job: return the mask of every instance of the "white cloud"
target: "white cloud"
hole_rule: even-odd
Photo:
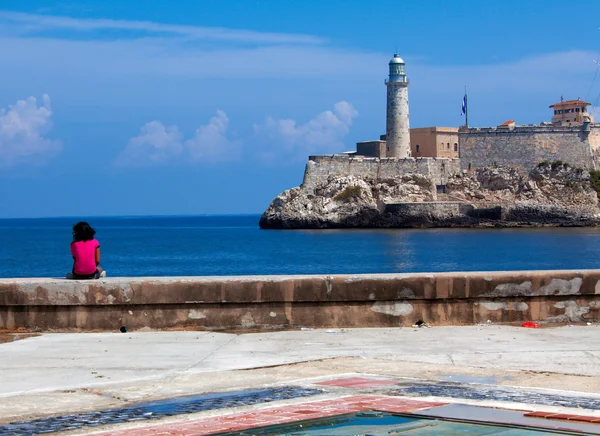
[[[239,160],[241,151],[241,142],[230,140],[226,135],[228,128],[229,120],[225,112],[218,110],[216,116],[212,117],[208,124],[199,127],[192,138],[184,142],[177,126],[165,127],[160,121],[152,121],[141,127],[139,135],[130,139],[127,145],[117,158],[116,164],[122,166],[141,166],[165,164],[181,156],[192,161],[210,163]]]
[[[194,40],[206,40],[251,43],[295,43],[314,44],[323,42],[323,39],[310,35],[273,33],[231,29],[219,27],[207,27],[176,25],[165,24],[145,21],[140,21],[105,19],[85,19],[62,16],[41,15],[7,11],[0,11],[0,23],[6,32],[24,35],[34,35],[42,31],[55,30],[69,30],[83,32],[108,30],[139,31],[138,39],[153,37],[175,37]]]
[[[285,116],[296,120],[311,101],[326,98],[336,101],[348,99],[366,110],[371,120],[369,130],[355,140],[372,138],[383,132],[385,109],[385,88],[382,83],[391,54],[339,47],[309,35],[294,35],[119,20],[94,20],[54,16],[0,12],[0,50],[5,65],[12,65],[5,72],[5,85],[26,92],[32,82],[59,91],[64,102],[86,99],[94,102],[99,111],[120,116],[121,111],[155,105],[172,114],[186,111],[192,104],[202,110],[216,98],[227,107],[246,107],[254,99],[261,98],[261,116],[250,121],[262,120],[265,113],[273,114],[270,124],[287,123],[275,107],[295,108]],[[410,81],[411,124],[417,127],[433,125],[459,125],[465,121],[459,116],[464,84],[469,88],[469,122],[475,126],[495,125],[514,118],[520,124],[550,120],[548,105],[557,102],[560,97],[588,99],[593,102],[600,91],[600,79],[587,95],[596,67],[592,60],[597,54],[579,49],[482,63],[483,56],[474,56],[472,64],[443,64],[430,57],[418,57],[402,51]],[[263,125],[263,138],[281,130],[283,126],[273,127],[269,133]],[[61,59],[78,59],[67,65]],[[232,79],[231,86],[222,84],[225,79]],[[301,127],[293,120],[293,130]],[[280,92],[288,85],[290,92]],[[340,149],[353,148],[351,143]]]
[[[169,76],[194,78],[211,77],[294,77],[320,77],[324,75],[339,75],[340,65],[353,65],[344,75],[355,75],[371,70],[375,58],[385,63],[387,57],[370,53],[333,49],[327,45],[327,40],[312,35],[262,32],[237,29],[174,25],[153,22],[104,19],[85,19],[62,16],[41,15],[4,11],[0,10],[0,48],[4,63],[13,65],[10,73],[16,76],[34,74],[40,61],[44,62],[44,79],[57,76],[61,80],[67,72],[72,79],[77,78],[86,82],[96,79],[116,78],[121,81],[132,78],[139,83],[140,78]],[[67,66],[59,59],[78,59]]]
[[[241,143],[237,141],[233,141],[226,137],[229,121],[225,112],[218,110],[217,115],[211,118],[209,124],[201,126],[197,129],[193,138],[184,143],[192,159],[198,161],[213,162],[239,160],[241,151]]]
[[[36,98],[30,97],[25,100],[19,100],[13,105],[9,105],[8,109],[0,108],[0,165],[6,166],[23,162],[32,163],[38,163],[41,157],[47,157],[60,151],[62,146],[60,141],[50,139],[44,136],[52,129],[52,113],[49,95],[43,95],[41,104],[39,107]]]
[[[160,121],[152,121],[141,127],[139,135],[130,139],[126,147],[119,155],[117,159],[117,165],[130,165],[137,166],[148,165],[155,165],[165,163],[174,157],[178,156],[182,150],[181,135],[178,128],[174,126],[165,127]]]
[[[270,161],[277,159],[282,155],[292,159],[304,159],[311,154],[323,154],[340,152],[347,148],[342,140],[349,131],[353,121],[358,116],[358,112],[349,102],[341,101],[334,105],[333,111],[329,110],[325,111],[303,124],[298,124],[295,120],[289,119],[274,120],[271,116],[262,125],[254,125],[255,134],[269,149],[262,152],[263,159]]]

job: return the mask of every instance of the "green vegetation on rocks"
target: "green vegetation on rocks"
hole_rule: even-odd
[[[556,160],[558,161],[548,162],[550,161],[544,161],[540,162],[537,166],[539,168],[550,165],[552,170],[554,170],[559,167],[563,167],[568,168],[569,164],[560,160]]]
[[[361,187],[357,186],[347,186],[345,189],[334,197],[334,200],[345,201],[347,201],[354,198],[360,198],[362,192]]]
[[[590,171],[590,183],[592,187],[596,192],[599,197],[600,197],[600,171],[598,170],[592,170],[594,171]]]

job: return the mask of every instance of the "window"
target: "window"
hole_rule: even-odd
[[[562,110],[558,110],[558,114],[562,114],[564,112]]]
[[[419,153],[420,151],[420,146],[418,143],[416,146],[416,152]]]
[[[458,144],[456,143],[454,143],[454,151],[457,152],[458,150]]]
[[[557,115],[558,111],[556,110],[554,110],[554,115]]]
[[[576,112],[580,112],[580,109],[578,108],[575,109]]]
[[[450,147],[450,143],[447,143],[447,148],[449,151]]]

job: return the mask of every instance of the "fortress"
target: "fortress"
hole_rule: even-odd
[[[384,81],[387,88],[386,133],[377,140],[358,142],[354,152],[331,155],[310,156],[304,176],[303,189],[323,183],[331,176],[354,175],[358,177],[366,176],[375,179],[416,173],[432,177],[438,187],[443,187],[448,178],[463,170],[502,165],[518,167],[528,171],[542,162],[562,161],[572,166],[589,170],[600,169],[600,124],[593,123],[593,118],[586,108],[591,104],[581,100],[562,101],[549,107],[555,110],[551,121],[536,125],[518,126],[512,120],[495,127],[477,128],[464,126],[460,128],[440,127],[410,128],[408,91],[409,81],[406,76],[405,61],[396,53],[389,63],[389,77]]]
[[[258,222],[261,228],[334,228],[477,227],[585,226],[600,225],[599,193],[589,171],[600,169],[600,124],[594,124],[592,115],[586,110],[590,103],[580,100],[563,101],[550,106],[554,113],[551,121],[537,125],[517,126],[513,119],[495,127],[479,128],[467,127],[434,127],[410,128],[408,91],[409,83],[402,58],[397,54],[389,61],[389,76],[384,82],[387,88],[386,133],[377,140],[358,142],[355,151],[329,155],[309,156],[301,186],[286,190],[277,196]],[[465,95],[463,107],[466,116],[467,112]]]

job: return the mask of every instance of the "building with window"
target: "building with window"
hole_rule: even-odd
[[[410,137],[411,153],[412,157],[432,157],[455,158],[459,158],[458,133],[458,128],[452,127],[426,127],[422,128],[414,128],[410,129]]]
[[[548,106],[555,111],[552,120],[552,124],[555,126],[563,126],[580,125],[586,121],[593,122],[593,118],[590,113],[587,112],[586,107],[592,104],[579,99],[575,100],[562,101],[558,103]]]
[[[459,158],[459,151],[458,128],[452,127],[426,127],[422,128],[413,128],[409,129],[410,141],[410,156],[414,158],[424,157],[433,158],[437,157],[450,158]],[[395,156],[389,154],[389,147],[386,146],[386,135],[381,135],[379,140],[375,140],[360,142],[356,143],[356,152],[352,154],[368,157],[375,157],[382,158]]]

